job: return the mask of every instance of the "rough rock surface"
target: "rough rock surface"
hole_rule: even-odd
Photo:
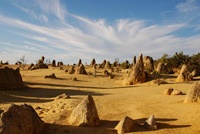
[[[150,71],[150,72],[154,71],[154,62],[152,57],[148,56],[144,56],[143,62],[144,60],[144,66],[145,70]]]
[[[22,77],[21,77],[19,68],[18,68],[15,70],[11,68],[6,67],[4,68],[0,68],[0,90],[10,90],[23,89],[24,87],[23,80],[22,82]]]
[[[90,64],[91,68],[92,66],[93,68],[96,63],[96,60],[93,58]]]
[[[127,73],[126,74],[123,79],[123,81],[122,85],[130,85],[138,83],[142,83],[146,81],[147,80],[144,69],[143,58],[142,54],[141,54],[138,59],[135,65],[131,71]]]
[[[95,126],[99,126],[100,125],[100,121],[97,110],[95,104],[95,103],[92,96],[90,95],[89,95],[80,103],[79,103],[77,107],[75,107],[71,114],[70,119],[71,124],[73,124],[81,126],[91,126],[91,127]]]
[[[115,128],[116,129],[118,134],[122,134],[126,133],[131,132],[134,130],[136,123],[134,120],[127,116],[125,117],[119,122]]]
[[[158,73],[162,73],[161,74],[166,72],[165,69],[165,65],[163,63],[159,63],[157,66],[156,70]]]
[[[68,74],[74,74],[75,73],[75,69],[74,68],[76,67],[72,66],[71,67],[68,72]]]
[[[157,127],[157,123],[156,123],[154,115],[151,115],[146,121],[144,124],[144,127],[147,129],[153,130],[157,130],[158,128]]]
[[[176,82],[184,82],[191,81],[193,78],[191,74],[191,73],[188,72],[186,65],[183,65],[181,69],[180,74],[178,76],[176,80]]]
[[[195,82],[188,91],[185,97],[184,102],[187,103],[200,102],[200,81],[196,82]]]
[[[171,95],[171,93],[172,93],[174,89],[172,88],[168,88],[164,90],[163,94],[166,95]]]
[[[75,73],[78,74],[83,74],[87,75],[87,73],[83,64],[80,64],[77,69]]]
[[[29,105],[23,104],[25,105],[11,105],[7,110],[2,113],[1,112],[0,129],[0,133],[3,134],[41,134],[43,130],[44,127],[44,123],[37,114],[33,108]]]

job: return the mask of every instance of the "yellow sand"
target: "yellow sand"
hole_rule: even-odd
[[[200,103],[184,104],[183,102],[185,95],[173,96],[163,95],[164,90],[169,87],[180,90],[185,93],[195,81],[184,83],[175,83],[176,75],[168,75],[164,76],[168,84],[160,85],[151,85],[151,82],[129,86],[121,86],[122,82],[121,78],[125,70],[118,74],[114,73],[115,77],[111,79],[107,76],[103,76],[101,73],[102,69],[97,71],[97,77],[90,75],[74,75],[66,74],[63,70],[59,70],[56,68],[51,68],[49,69],[42,69],[30,71],[26,70],[21,70],[21,74],[24,82],[30,88],[22,91],[0,91],[0,108],[3,109],[7,107],[11,103],[19,104],[26,103],[32,105],[36,110],[38,114],[47,125],[46,129],[48,134],[113,134],[117,132],[113,129],[123,117],[128,116],[139,122],[144,122],[146,118],[147,118],[154,114],[158,125],[158,130],[154,131],[143,131],[141,128],[131,133],[138,134],[142,133],[147,134],[200,134]],[[87,94],[91,94],[95,101],[99,116],[102,121],[102,125],[96,128],[72,126],[68,123],[68,119],[72,110]],[[63,93],[69,94],[72,98],[68,99],[59,99],[55,100],[56,96]],[[52,74],[55,73],[57,79],[44,79],[44,76]],[[76,77],[79,81],[71,81],[72,77]],[[93,69],[87,69],[88,72],[93,72]],[[194,79],[196,80],[200,79],[200,76]]]

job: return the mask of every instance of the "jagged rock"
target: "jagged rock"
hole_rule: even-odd
[[[47,75],[43,78],[56,78],[55,74],[53,73],[51,75]]]
[[[200,102],[200,81],[196,82],[195,82],[187,92],[186,96],[184,100],[185,103],[187,103]]]
[[[146,81],[147,80],[144,69],[143,58],[142,54],[141,54],[138,59],[135,65],[131,71],[125,74],[125,76],[124,76],[122,85],[130,85],[138,83],[142,83]]]
[[[134,56],[133,61],[133,69],[136,63],[136,56]]]
[[[192,76],[188,71],[186,65],[183,65],[181,69],[180,73],[176,79],[176,82],[185,82],[190,81],[194,78]]]
[[[78,67],[82,64],[82,60],[80,58],[78,62]]]
[[[0,90],[10,90],[23,89],[24,87],[23,80],[22,82],[22,77],[21,77],[19,68],[18,68],[15,70],[11,68],[6,67],[4,68],[0,68]]]
[[[125,117],[119,122],[115,128],[116,129],[118,134],[122,134],[126,133],[131,132],[133,131],[136,125],[136,122],[132,119],[129,117],[127,116]]]
[[[41,134],[44,128],[44,123],[37,114],[33,108],[29,105],[23,104],[25,105],[11,105],[7,110],[2,113],[1,112],[0,129],[0,133],[3,134]]]
[[[157,130],[158,129],[157,124],[155,120],[154,115],[151,115],[146,121],[144,124],[144,127],[147,129],[153,130]]]
[[[91,95],[88,95],[81,103],[80,102],[76,108],[75,107],[71,114],[70,119],[71,124],[73,124],[81,126],[89,126],[93,127],[94,126],[98,126],[100,125],[100,121],[97,111],[94,100],[93,99]]]
[[[78,74],[83,74],[87,75],[87,73],[83,64],[80,64],[77,69],[75,73]]]
[[[56,67],[56,61],[54,59],[52,62],[52,67]]]
[[[64,65],[62,61],[61,61],[57,63],[57,67],[62,67]]]
[[[144,56],[143,62],[144,60],[144,66],[145,70],[150,71],[150,72],[154,71],[154,62],[152,57],[148,56]]]
[[[68,72],[68,74],[74,74],[75,72],[74,66],[71,66],[71,67]]]
[[[164,90],[163,94],[166,95],[171,95],[171,93],[172,93],[174,89],[173,88],[169,88],[165,90]]]
[[[175,89],[174,89],[171,94],[172,95],[183,95],[183,92],[179,90]]]

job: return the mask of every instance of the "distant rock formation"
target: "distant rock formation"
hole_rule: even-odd
[[[72,65],[68,72],[68,74],[74,74],[75,72],[75,71],[74,67],[75,69],[74,65]]]
[[[126,133],[131,132],[133,131],[136,125],[136,122],[132,119],[129,117],[127,116],[125,117],[119,122],[115,128],[116,129],[118,134],[122,134]]]
[[[165,73],[165,67],[164,63],[158,63],[156,71],[158,71],[156,72],[163,74],[161,73]]]
[[[0,90],[16,90],[23,89],[24,87],[24,86],[20,72],[19,68],[18,68],[15,70],[11,68],[6,67],[4,68],[0,68]]]
[[[41,59],[39,59],[36,65],[32,66],[33,67],[29,70],[43,69],[48,69],[48,65],[43,63],[45,62],[44,61],[45,57],[43,56],[42,55]]]
[[[92,127],[101,125],[100,124],[100,121],[97,110],[95,104],[95,103],[92,96],[90,95],[88,95],[81,103],[80,102],[76,108],[75,107],[71,114],[70,119],[71,124],[79,125],[80,126],[88,126]]]
[[[186,96],[184,100],[185,103],[187,103],[200,102],[200,81],[196,82],[195,82],[187,92]]]
[[[191,74],[191,73],[188,72],[186,65],[183,65],[181,69],[180,74],[178,76],[176,80],[176,82],[187,82],[192,80],[193,78]]]
[[[96,63],[96,60],[93,58],[90,64],[91,68],[92,66],[93,68]]]
[[[47,75],[43,78],[55,78],[53,79],[57,78],[53,72],[51,75]]]
[[[2,113],[1,112],[0,127],[0,133],[3,134],[41,134],[44,128],[44,123],[37,114],[33,108],[29,105],[24,104],[22,105],[11,105],[7,110]]]
[[[28,68],[28,70],[31,70],[33,68],[34,64],[32,62],[31,64]]]
[[[150,71],[150,72],[154,71],[154,62],[152,57],[148,56],[144,56],[144,60],[143,58],[144,63],[144,67],[146,71]]]
[[[80,64],[77,69],[75,73],[78,74],[83,74],[87,75],[87,73],[83,64]]]
[[[78,65],[78,67],[82,64],[82,60],[80,58],[77,65]]]
[[[179,90],[171,88],[167,88],[169,89],[164,90],[163,94],[166,95],[183,95],[183,92]]]
[[[52,67],[56,67],[56,61],[54,59],[52,62]]]
[[[147,80],[144,69],[143,58],[142,54],[141,54],[138,59],[135,65],[131,71],[125,74],[125,76],[124,76],[122,85],[130,85],[138,83],[142,83],[146,81]]]
[[[104,69],[109,70],[107,69],[111,69],[111,65],[109,61],[106,61],[106,63],[104,67]]]

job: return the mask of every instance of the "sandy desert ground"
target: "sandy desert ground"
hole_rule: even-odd
[[[102,70],[98,70],[97,77],[90,75],[73,75],[67,74],[62,70],[55,68],[48,69],[41,69],[29,71],[25,70],[20,70],[25,85],[30,88],[20,91],[0,91],[0,108],[3,109],[9,106],[10,103],[20,104],[25,103],[32,105],[38,114],[45,123],[47,123],[46,128],[47,134],[116,134],[114,128],[123,117],[128,116],[139,122],[143,122],[154,113],[158,126],[158,130],[152,131],[146,131],[138,128],[135,132],[130,132],[136,134],[200,134],[200,103],[182,103],[186,95],[179,95],[175,96],[171,95],[163,95],[163,91],[169,87],[180,90],[185,93],[195,81],[200,80],[200,77],[196,77],[193,81],[185,83],[174,83],[176,75],[167,75],[163,76],[168,83],[161,85],[151,85],[150,81],[142,84],[138,84],[130,86],[122,86],[122,82],[121,78],[124,74],[125,70],[118,74],[114,73],[115,77],[111,79],[107,76],[101,74]],[[68,119],[72,111],[84,97],[89,94],[92,95],[95,101],[99,116],[102,122],[101,127],[83,127],[73,126],[69,124]],[[69,99],[54,99],[59,95],[64,93],[68,94],[72,97]],[[44,79],[44,76],[52,74],[55,73],[57,79]],[[79,81],[71,81],[72,77],[76,77]],[[87,69],[88,72],[94,70]]]

